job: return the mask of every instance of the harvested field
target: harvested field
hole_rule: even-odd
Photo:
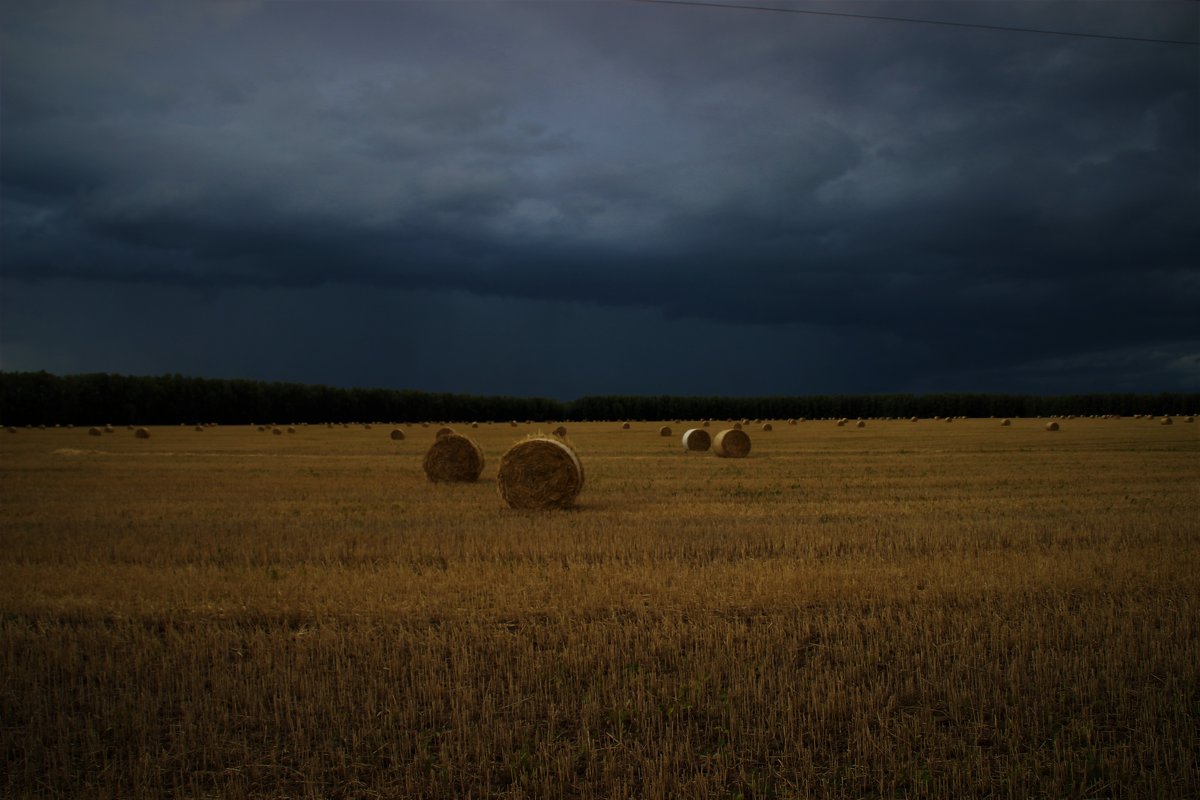
[[[0,644],[3,794],[9,797],[579,797],[583,798],[874,797],[1186,797],[1199,785],[1195,702],[1200,693],[1200,505],[1196,425],[1077,418],[1052,437],[1037,420],[966,419],[949,426],[878,420],[850,436],[832,424],[781,426],[740,460],[689,453],[673,438],[623,433],[617,421],[569,424],[588,482],[571,510],[525,511],[507,508],[496,492],[497,468],[515,433],[505,424],[471,431],[487,458],[476,483],[429,483],[422,470],[423,447],[403,448],[365,427],[302,426],[294,436],[264,436],[245,426],[222,425],[199,436],[180,426],[152,427],[149,440],[35,428],[0,440]]]

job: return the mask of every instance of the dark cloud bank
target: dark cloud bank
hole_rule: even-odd
[[[638,3],[462,3],[5,5],[2,22],[2,368],[154,372],[568,397],[591,393],[758,394],[901,391],[1196,391],[1200,379],[1200,48]],[[1175,39],[1198,38],[1200,5],[1169,3],[838,4],[837,9]]]

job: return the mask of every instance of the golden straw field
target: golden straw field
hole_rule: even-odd
[[[479,482],[432,484],[421,468],[437,427],[377,425],[300,426],[279,436],[252,426],[150,427],[147,440],[122,427],[96,438],[84,427],[0,433],[0,708],[4,757],[0,794],[6,797],[167,798],[1008,798],[1181,798],[1200,794],[1200,424],[1128,419],[1065,419],[1050,433],[1042,420],[869,421],[839,427],[834,420],[745,425],[753,450],[743,460],[685,451],[679,437],[697,421],[564,423],[587,476],[575,509],[532,512],[507,509],[495,487],[500,456],[517,440],[560,423],[451,425],[481,445],[486,461]]]

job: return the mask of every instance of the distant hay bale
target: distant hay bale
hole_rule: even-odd
[[[631,426],[629,422],[625,422],[621,425],[623,430],[627,430],[631,429]]]
[[[146,439],[150,438],[150,434],[148,430],[144,427],[140,427],[135,430],[135,438]]]
[[[751,442],[748,435],[738,428],[731,428],[719,431],[712,441],[712,450],[716,456],[726,458],[743,458],[749,454],[751,447]]]
[[[710,449],[711,445],[711,438],[707,432],[701,428],[688,429],[683,435],[682,440],[685,450],[702,452]]]
[[[795,425],[797,424],[797,420],[795,419],[788,419],[787,423],[790,425]]]
[[[293,426],[288,426],[286,430],[288,434],[295,434],[297,429]]]
[[[953,420],[953,418],[951,417],[946,417],[944,421],[947,423],[951,423]]]
[[[473,429],[477,429],[479,426],[478,422],[472,422],[470,426]]]
[[[702,423],[702,427],[709,427],[710,425],[710,420],[704,420]]]
[[[856,427],[859,428],[864,428],[866,424],[865,420],[860,419],[856,421]]]
[[[400,441],[405,439],[405,435],[403,431],[398,428],[391,430],[390,436],[391,440]]]
[[[502,500],[512,509],[534,509],[567,508],[573,505],[584,484],[584,470],[578,454],[568,441],[540,435],[532,435],[512,445],[501,459],[497,476],[497,488]]]
[[[462,434],[450,433],[436,438],[424,457],[423,469],[430,482],[472,482],[478,480],[484,466],[484,453],[476,442]]]
[[[1170,417],[1163,417],[1160,422],[1161,425],[1172,425],[1174,420]]]
[[[1185,424],[1186,423],[1193,423],[1196,421],[1195,420],[1194,416],[1189,416],[1184,419]]]
[[[663,425],[659,430],[659,435],[665,437],[670,437],[672,434],[672,429],[668,426]]]
[[[919,421],[919,418],[916,416],[912,416],[909,421],[915,423]]]
[[[282,435],[283,431],[279,428],[277,427],[273,427],[272,430],[272,434],[275,435]]]
[[[102,432],[99,428],[95,427],[91,427],[88,431],[89,435],[96,436],[103,436]]]
[[[267,429],[267,427],[263,425],[258,425],[257,427],[257,431],[261,432],[265,432]]]
[[[6,427],[6,431],[10,434],[14,434],[18,432],[16,427],[11,426],[7,426],[9,427]]]
[[[205,430],[204,426],[200,425],[196,425],[194,429],[194,430],[198,432],[202,432]]]
[[[732,429],[739,430],[743,429],[742,428],[742,424],[743,423],[736,421],[732,424]]]
[[[109,434],[114,433],[114,429],[112,425],[106,425],[103,430],[105,434],[106,433]]]
[[[447,426],[443,426],[435,432],[435,438],[438,439],[454,434],[455,432],[451,427]]]
[[[1007,418],[1006,418],[1001,421],[1000,425],[1006,427],[1011,426],[1011,419]]]
[[[843,427],[847,424],[848,420],[844,418],[840,418],[842,419],[837,420],[836,425],[839,427]]]
[[[1047,431],[1055,432],[1060,430],[1059,423],[1055,421],[1051,421],[1044,426]]]
[[[517,427],[520,425],[519,424],[516,420],[512,420],[510,423],[511,427]]]
[[[562,425],[558,425],[553,431],[554,436],[565,437],[567,434],[567,429]]]
[[[761,430],[765,432],[773,431],[773,427],[771,423],[762,423]]]

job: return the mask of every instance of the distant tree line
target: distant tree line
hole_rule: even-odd
[[[1120,414],[1179,414],[1200,411],[1200,393],[1037,395],[942,393],[938,394],[818,395],[762,397],[589,396],[566,402],[550,399],[421,392],[409,390],[342,388],[307,384],[195,378],[178,375],[126,376],[105,373],[59,376],[41,372],[0,372],[0,425],[100,424],[271,423],[557,420],[572,421],[632,419],[841,418],[963,416],[967,417]]]

